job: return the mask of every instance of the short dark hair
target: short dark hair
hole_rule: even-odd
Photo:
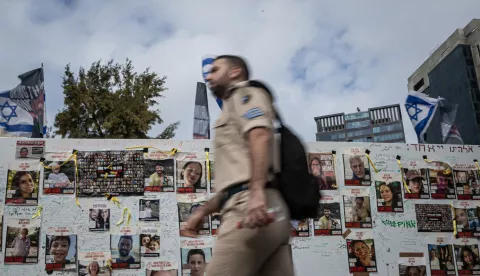
[[[132,236],[127,235],[124,235],[120,236],[120,237],[118,241],[119,244],[121,240],[121,239],[125,239],[130,241],[132,244],[133,246],[133,240]]]
[[[187,263],[189,263],[190,257],[194,255],[201,255],[203,258],[206,263],[206,261],[205,252],[201,249],[192,249],[188,252],[187,257]]]
[[[244,59],[238,56],[232,55],[221,55],[217,57],[216,56],[215,60],[224,59],[228,61],[232,66],[239,67],[242,69],[242,76],[247,80],[249,79],[250,75],[248,67]]]

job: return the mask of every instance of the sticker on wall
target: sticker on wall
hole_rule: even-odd
[[[375,181],[377,208],[378,212],[403,212],[404,210],[403,206],[402,191],[402,180],[400,174],[384,173],[380,173],[375,175]]]
[[[446,204],[415,204],[415,211],[416,215],[418,232],[453,232],[453,224],[452,209],[450,205]]]
[[[205,204],[207,200],[206,194],[178,194],[177,197],[179,215],[180,231],[184,228],[189,218],[197,209]],[[205,216],[202,224],[199,229],[199,235],[210,235],[210,229],[209,216]]]
[[[319,190],[336,190],[338,186],[337,184],[335,172],[335,161],[332,153],[308,153],[307,156],[309,166],[309,170],[312,175],[316,176],[319,180]]]
[[[342,193],[343,195],[344,210],[345,216],[345,228],[372,228],[372,222],[370,202],[369,189],[365,188],[352,188],[350,189],[343,189]]]
[[[419,167],[422,161],[418,161],[410,160],[405,168],[403,168],[403,175],[405,182],[404,189],[404,195],[405,199],[430,199],[430,188],[429,179],[427,173],[428,169]],[[408,190],[405,186],[405,184],[408,188]]]
[[[345,186],[371,186],[371,180],[370,165],[364,150],[357,148],[352,148],[345,151],[343,155],[344,167],[344,178]]]
[[[108,206],[107,202],[94,202],[90,205],[89,212],[89,231],[94,232],[105,232],[110,230],[110,210]]]
[[[58,227],[56,228],[52,228],[48,230],[48,234],[46,235],[45,264],[45,270],[50,271],[60,271],[77,272],[77,235],[73,234],[70,228],[66,227]]]
[[[206,269],[211,260],[212,254],[212,245],[209,240],[199,239],[193,240],[181,240],[181,262],[182,276],[205,275]]]
[[[38,205],[38,196],[40,172],[40,168],[41,164],[37,161],[35,162],[20,162],[10,163],[8,167],[8,174],[6,192],[6,205]]]
[[[112,257],[109,251],[91,251],[89,252],[79,252],[79,266],[78,270],[80,275],[86,275],[111,276],[110,270],[107,265],[107,261]]]
[[[351,232],[346,239],[348,256],[349,270],[350,273],[366,272],[370,272],[372,273],[377,272],[377,266],[374,240],[371,232]]]
[[[121,227],[110,236],[111,259],[111,266],[113,270],[124,269],[138,269],[142,266],[140,262],[141,248],[140,237],[138,233],[138,229],[135,227]]]
[[[478,176],[478,170],[474,164],[454,164],[453,168],[454,168],[453,172],[457,194],[457,198],[460,200],[476,200],[480,199],[480,183],[477,182]]]
[[[409,276],[416,275],[420,276],[422,275],[426,275],[426,262],[424,257],[399,257],[398,261],[399,267],[399,275],[402,276]]]
[[[176,167],[177,173],[176,177],[177,187],[177,193],[203,193],[207,192],[206,177],[207,179],[206,173],[205,162],[206,160],[205,153],[178,153],[176,159]]]
[[[45,144],[45,140],[18,140],[16,143],[16,149],[15,158],[18,159],[41,159],[44,153]]]
[[[340,196],[336,195],[323,194],[320,200],[320,205],[318,209],[318,213],[317,218],[313,219],[314,231],[314,236],[331,235],[341,235],[342,233],[341,213],[340,206]]]
[[[75,190],[75,179],[76,171],[75,162],[72,157],[72,153],[63,152],[61,153],[46,153],[44,156],[45,160],[43,162],[44,166],[43,171],[43,194],[74,194]]]
[[[456,267],[459,275],[480,275],[480,262],[479,255],[478,240],[474,239],[463,238],[459,240],[455,240],[454,246],[454,251],[456,262]]]
[[[153,151],[148,153],[145,159],[145,192],[175,192],[174,181],[175,172],[174,167],[174,159],[169,153],[162,151]]]
[[[6,233],[5,256],[5,264],[34,264],[38,263],[38,258],[40,238],[40,233],[41,219],[28,219],[6,218]]]
[[[454,203],[454,208],[455,212],[454,217],[456,220],[456,225],[457,229],[458,237],[463,237],[467,238],[480,237],[480,227],[478,210],[479,208],[477,202],[471,201],[458,201]]]

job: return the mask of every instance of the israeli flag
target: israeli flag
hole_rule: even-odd
[[[206,55],[202,57],[202,73],[205,84],[208,86],[208,82],[206,79],[206,78],[212,67],[213,61],[215,60],[216,56],[212,55]],[[216,98],[216,101],[220,108],[222,108],[222,101],[220,98]]]
[[[408,95],[405,103],[405,107],[408,115],[412,123],[415,130],[420,143],[425,143],[424,136],[425,132],[426,132],[436,110],[439,102],[439,101],[443,99],[437,99],[431,98],[422,93],[410,91]]]
[[[0,126],[3,130],[3,134],[6,135],[11,136],[30,137],[34,127],[34,121],[32,116],[30,113],[19,106],[9,98],[9,90],[4,92],[0,93]]]

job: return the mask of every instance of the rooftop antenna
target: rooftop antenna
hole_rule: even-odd
[[[360,112],[361,111],[359,107],[357,107],[357,112]]]

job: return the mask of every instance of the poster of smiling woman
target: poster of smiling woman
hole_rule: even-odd
[[[40,162],[20,162],[10,163],[8,169],[8,173],[6,193],[6,205],[38,205],[38,199],[39,179],[40,171]]]

